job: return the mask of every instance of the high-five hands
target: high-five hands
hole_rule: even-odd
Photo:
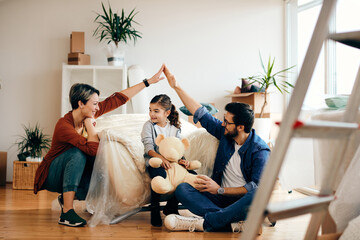
[[[164,77],[161,77],[162,72],[163,73],[165,65],[163,64],[160,69],[154,76],[149,79],[148,78],[148,83],[151,84],[153,84],[159,82],[159,81],[164,79]]]
[[[174,76],[164,64],[164,69],[163,71],[166,77],[171,88],[175,88],[177,85],[177,84],[176,80]]]
[[[209,177],[204,175],[197,175],[196,178],[196,180],[194,181],[196,189],[201,192],[208,192],[212,194],[217,194],[217,190],[220,186],[213,180]]]

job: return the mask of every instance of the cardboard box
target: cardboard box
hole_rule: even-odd
[[[261,109],[263,105],[265,97],[265,93],[263,92],[252,92],[250,93],[230,94],[231,95],[227,95],[232,98],[232,102],[239,102],[246,103],[250,105],[254,111],[255,115],[255,117],[259,117],[260,115]],[[267,93],[267,100],[268,104],[265,107],[263,117],[265,118],[269,118],[270,116],[270,111],[269,96]]]
[[[81,53],[69,53],[68,56],[68,64],[71,65],[90,65],[90,55],[85,54]]]
[[[72,34],[70,36],[70,52],[73,53],[84,53],[85,51],[85,43],[84,32],[72,32]]]
[[[35,176],[37,169],[41,163],[41,162],[14,161],[13,166],[13,189],[18,189],[33,190],[34,188],[34,182]]]
[[[2,186],[6,184],[6,180],[7,164],[7,152],[0,152],[0,186]]]

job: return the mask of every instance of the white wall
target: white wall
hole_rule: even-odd
[[[283,68],[284,45],[283,34],[284,16],[282,0],[228,0],[224,1],[212,0],[184,0],[180,1],[170,0],[111,0],[113,9],[125,8],[127,14],[134,6],[139,12],[135,19],[142,25],[137,28],[143,34],[143,38],[138,41],[135,47],[131,44],[127,47],[126,65],[139,64],[149,77],[165,62],[185,89],[200,102],[213,102],[221,110],[219,117],[223,114],[222,109],[229,100],[226,90],[233,90],[239,82],[239,78],[256,73],[261,70],[258,55],[259,50],[265,58],[270,54],[276,57],[278,69]],[[67,61],[67,54],[69,50],[69,36],[72,31],[85,31],[86,53],[91,55],[91,63],[97,65],[106,65],[106,58],[102,46],[91,34],[97,25],[93,22],[95,15],[93,11],[101,12],[101,1],[89,0],[6,0],[0,2],[0,79],[4,82],[0,91],[0,151],[8,151],[8,160],[7,181],[12,181],[12,163],[16,159],[17,147],[9,148],[17,139],[16,135],[23,134],[21,123],[34,125],[37,121],[47,134],[52,134],[54,126],[60,115],[61,71],[62,63]],[[160,93],[168,93],[177,107],[183,106],[165,81],[148,89],[150,96]],[[281,97],[274,94],[271,107],[273,112],[280,112],[282,108]]]

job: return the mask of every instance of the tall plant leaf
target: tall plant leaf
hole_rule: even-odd
[[[98,25],[93,34],[100,42],[105,39],[110,40],[106,43],[110,43],[112,40],[117,46],[118,42],[122,41],[126,44],[128,39],[134,40],[134,45],[138,38],[142,38],[140,31],[136,31],[132,25],[133,23],[139,25],[134,19],[138,12],[135,12],[135,8],[130,12],[127,17],[123,8],[120,15],[114,13],[111,7],[110,3],[108,3],[108,12],[103,3],[102,4],[103,14],[96,13],[97,15],[94,20]]]

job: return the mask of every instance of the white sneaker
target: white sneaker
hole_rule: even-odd
[[[191,216],[187,217],[174,214],[169,214],[171,215],[166,216],[164,220],[164,224],[166,228],[172,231],[182,231],[187,230],[191,232],[195,231],[204,231],[203,226],[204,219],[200,217]]]
[[[237,222],[231,223],[232,232],[236,233],[243,232],[245,228],[245,221],[241,221]],[[262,233],[262,226],[260,226],[258,231],[258,235],[261,235]]]

